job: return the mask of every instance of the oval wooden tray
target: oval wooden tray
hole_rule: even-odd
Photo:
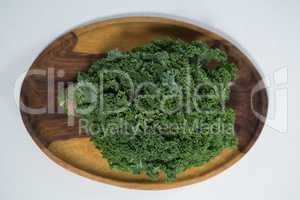
[[[87,70],[91,63],[104,56],[107,51],[114,49],[125,51],[148,42],[154,39],[170,37],[182,39],[186,41],[199,40],[205,41],[212,47],[217,47],[226,51],[231,61],[237,64],[239,68],[238,78],[231,88],[231,96],[228,105],[234,108],[236,112],[235,132],[239,140],[238,149],[234,150],[225,149],[220,155],[208,163],[199,167],[195,167],[179,174],[176,181],[171,183],[165,183],[162,176],[158,182],[150,182],[145,175],[133,175],[129,173],[119,172],[111,170],[99,151],[90,143],[87,135],[79,135],[77,120],[74,126],[67,126],[67,115],[57,113],[57,101],[53,103],[54,110],[48,108],[48,112],[43,114],[29,114],[21,109],[22,120],[33,139],[47,156],[63,167],[85,177],[102,182],[129,188],[144,189],[164,189],[177,187],[201,181],[219,173],[239,160],[251,147],[259,136],[264,124],[264,120],[259,120],[254,114],[251,107],[262,116],[266,116],[268,102],[265,88],[251,96],[251,92],[257,83],[261,81],[261,77],[249,59],[237,48],[223,37],[195,25],[171,19],[156,17],[126,17],[102,21],[77,28],[65,34],[50,44],[39,56],[32,65],[29,71],[39,69],[45,75],[30,74],[28,73],[22,85],[20,103],[32,108],[47,108],[47,102],[57,98],[57,92],[47,91],[47,76],[51,72],[55,74],[54,86],[60,81],[68,82],[74,80],[77,72]],[[59,74],[61,70],[65,71],[63,75]]]

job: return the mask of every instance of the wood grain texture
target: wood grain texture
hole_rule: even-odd
[[[237,48],[228,41],[220,36],[195,25],[171,19],[156,17],[126,17],[103,21],[80,27],[62,36],[50,44],[33,63],[29,71],[40,69],[45,72],[45,76],[28,73],[22,85],[20,100],[26,106],[33,108],[47,108],[49,97],[54,99],[55,111],[42,114],[29,114],[21,109],[21,114],[26,128],[34,140],[47,156],[65,168],[83,176],[102,182],[129,188],[144,189],[164,189],[182,186],[204,180],[226,169],[242,157],[252,146],[260,134],[265,121],[258,119],[254,113],[253,109],[262,116],[266,116],[268,104],[267,94],[265,88],[252,95],[253,90],[262,78],[248,58]],[[117,49],[125,51],[137,46],[142,45],[154,39],[161,39],[166,37],[179,38],[186,41],[199,40],[205,41],[212,47],[219,48],[226,51],[230,60],[238,65],[239,71],[238,78],[231,87],[231,95],[228,105],[236,110],[235,132],[239,140],[238,150],[225,150],[217,157],[205,165],[190,169],[180,174],[175,182],[165,183],[162,176],[158,182],[150,182],[145,175],[133,175],[128,173],[112,171],[106,161],[90,142],[86,134],[79,134],[78,120],[76,118],[74,126],[68,126],[67,115],[57,112],[57,92],[49,92],[47,88],[48,82],[47,77],[50,69],[58,74],[60,70],[64,71],[64,76],[55,76],[54,87],[60,82],[73,82],[78,71],[86,71],[95,60],[103,57],[108,50]]]

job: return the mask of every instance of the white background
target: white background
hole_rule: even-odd
[[[300,151],[299,115],[300,71],[300,1],[284,0],[263,1],[259,0],[242,1],[186,0],[110,0],[104,1],[98,0],[92,1],[86,0],[76,1],[50,0],[46,1],[30,0],[0,0],[0,123],[1,127],[0,148],[0,200],[39,200],[70,199],[74,200],[115,199],[133,200],[138,199],[184,199],[235,199],[252,200],[267,199],[278,200],[286,199],[293,200],[300,199],[300,168],[299,155]],[[204,182],[181,188],[164,191],[147,191],[129,190],[95,182],[72,173],[59,166],[45,156],[33,142],[24,127],[14,100],[14,84],[19,75],[27,70],[38,55],[50,42],[63,33],[83,23],[103,17],[127,13],[130,12],[156,12],[188,18],[222,32],[243,47],[259,66],[263,75],[272,76],[274,70],[284,67],[288,68],[288,123],[288,132],[281,134],[269,127],[265,127],[257,143],[244,158],[228,170],[219,175]],[[285,125],[285,117],[277,123]],[[284,111],[285,105],[281,104],[279,109]]]

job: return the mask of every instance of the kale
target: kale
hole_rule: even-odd
[[[166,181],[174,181],[177,174],[189,168],[202,165],[215,157],[226,148],[235,148],[238,142],[234,132],[235,113],[233,109],[226,106],[226,102],[230,96],[230,82],[237,77],[237,66],[229,62],[226,53],[218,49],[212,49],[205,42],[195,41],[189,43],[179,40],[167,39],[165,40],[157,40],[127,52],[115,50],[108,52],[107,57],[99,60],[92,64],[87,72],[79,72],[74,89],[74,96],[76,104],[76,112],[85,123],[85,127],[91,136],[91,141],[101,152],[113,169],[130,172],[134,174],[146,173],[152,181],[158,180],[160,172],[164,173]],[[211,62],[216,62],[217,66],[213,69],[208,68]]]

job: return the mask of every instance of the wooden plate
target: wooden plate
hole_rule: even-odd
[[[34,140],[47,156],[63,167],[85,177],[102,182],[123,187],[139,189],[164,189],[177,187],[201,181],[219,173],[240,159],[251,147],[259,136],[265,121],[256,117],[253,110],[262,116],[266,116],[268,100],[266,92],[264,88],[252,94],[253,90],[261,80],[261,76],[247,57],[238,48],[222,37],[205,29],[195,25],[171,19],[156,17],[126,17],[102,21],[77,28],[55,40],[42,52],[32,65],[22,85],[20,103],[21,107],[35,108],[40,114],[30,114],[27,110],[21,109],[21,113],[25,126]],[[155,39],[167,37],[180,38],[186,41],[199,40],[206,41],[210,46],[221,48],[227,52],[231,61],[237,64],[239,68],[238,78],[231,88],[231,96],[228,105],[234,108],[236,112],[235,132],[239,140],[238,149],[234,150],[225,149],[219,156],[202,166],[192,168],[178,175],[177,180],[171,183],[165,183],[162,176],[158,182],[150,182],[145,175],[136,175],[111,170],[99,151],[90,143],[87,135],[79,134],[78,121],[72,126],[68,126],[67,114],[59,113],[57,102],[57,92],[47,89],[48,84],[57,87],[59,82],[69,82],[74,80],[77,72],[86,70],[95,60],[104,56],[106,52],[112,49],[117,49],[125,51]],[[51,76],[55,78],[51,81]]]

